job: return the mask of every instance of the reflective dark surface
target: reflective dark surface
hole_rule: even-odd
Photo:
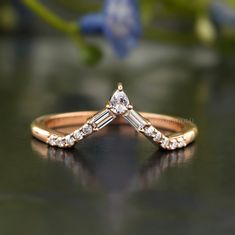
[[[233,59],[223,58],[215,52],[199,48],[180,48],[144,43],[135,51],[131,57],[123,61],[114,60],[108,53],[105,60],[97,68],[85,67],[79,64],[78,54],[74,47],[65,40],[41,38],[36,40],[8,39],[0,40],[0,101],[1,113],[0,128],[1,132],[0,139],[0,234],[136,234],[233,234],[235,226],[235,177],[234,173],[235,159],[234,133],[235,129],[235,84],[234,75],[235,69]],[[137,110],[163,113],[193,119],[198,125],[200,134],[196,143],[183,150],[170,153],[160,151],[148,141],[137,136],[124,136],[117,130],[111,130],[109,135],[90,137],[74,150],[66,151],[50,148],[31,138],[29,126],[34,118],[43,114],[81,110],[101,109],[113,91],[117,81],[122,81],[129,96]]]

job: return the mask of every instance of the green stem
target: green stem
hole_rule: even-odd
[[[45,21],[53,27],[65,33],[72,34],[78,34],[79,32],[79,28],[77,24],[73,22],[68,22],[62,19],[47,8],[42,4],[36,0],[22,0],[23,3],[30,9]]]

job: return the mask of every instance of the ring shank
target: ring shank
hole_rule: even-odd
[[[47,143],[50,135],[55,134],[59,136],[64,136],[61,132],[58,131],[59,128],[68,127],[80,126],[84,124],[87,120],[89,118],[97,113],[97,111],[83,111],[79,112],[76,112],[57,114],[48,115],[40,117],[36,119],[32,122],[31,127],[32,135],[36,138],[46,143]],[[159,114],[140,112],[141,115],[152,123],[152,125],[159,129],[162,129],[170,132],[170,136],[183,136],[187,144],[191,143],[195,138],[198,132],[197,128],[195,124],[188,120],[183,119]],[[119,124],[123,125],[127,123],[124,118],[116,118],[111,124]]]

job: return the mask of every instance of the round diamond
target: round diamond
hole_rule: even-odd
[[[84,134],[86,135],[91,134],[93,129],[91,125],[89,124],[85,124],[82,129]]]
[[[54,146],[56,146],[57,142],[56,144],[57,138],[57,136],[56,135],[52,135],[50,136],[48,141],[49,145]]]
[[[160,141],[162,136],[160,132],[158,131],[157,131],[154,136],[153,140],[157,142],[159,142]]]
[[[185,146],[185,141],[183,137],[179,137],[177,141],[178,141],[178,147],[181,148]]]
[[[153,126],[149,126],[144,128],[144,133],[148,136],[153,136],[154,132],[155,132],[155,128]]]
[[[73,146],[75,142],[75,140],[73,136],[69,135],[68,135],[65,137],[66,143],[68,146]]]
[[[170,149],[172,149],[172,150],[177,148],[178,143],[177,143],[176,139],[172,139],[170,142]]]
[[[66,141],[64,137],[58,137],[57,140],[57,145],[60,147],[65,147],[66,143]]]
[[[81,140],[83,137],[83,135],[81,131],[80,130],[76,130],[73,135],[74,135],[75,139],[77,140]]]
[[[163,148],[167,148],[169,143],[169,139],[167,137],[163,137],[161,141],[161,145]]]
[[[110,100],[111,110],[116,114],[121,114],[125,113],[128,109],[128,107],[130,103],[128,98],[124,91],[117,90],[113,95]]]

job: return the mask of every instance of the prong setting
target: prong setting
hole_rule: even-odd
[[[128,110],[132,110],[133,109],[133,105],[130,104],[127,106]]]
[[[113,107],[109,104],[111,103],[109,101],[106,105],[107,110],[108,109],[111,109]]]
[[[117,85],[119,91],[122,91],[123,89],[123,85],[120,81]]]

